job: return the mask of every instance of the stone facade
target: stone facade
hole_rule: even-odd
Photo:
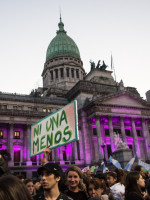
[[[43,154],[31,158],[29,157],[30,145],[30,131],[31,125],[51,113],[64,106],[70,102],[76,99],[78,104],[78,120],[79,140],[56,149],[53,149],[49,158],[49,162],[57,162],[61,164],[64,169],[70,164],[75,164],[82,167],[96,163],[104,156],[107,161],[110,154],[115,151],[114,140],[114,132],[119,134],[123,141],[127,143],[128,147],[132,150],[132,154],[137,153],[138,157],[144,161],[150,161],[150,105],[147,101],[142,99],[136,89],[132,87],[124,87],[123,82],[117,83],[112,76],[112,72],[105,69],[96,68],[92,68],[90,72],[86,75],[81,59],[74,56],[59,55],[59,56],[46,60],[42,74],[43,80],[43,87],[32,91],[30,95],[24,95],[0,93],[0,150],[5,149],[11,153],[11,160],[9,164],[12,171],[17,174],[23,174],[27,177],[34,176],[39,165],[40,165]]]

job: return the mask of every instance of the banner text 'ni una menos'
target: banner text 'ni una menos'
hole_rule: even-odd
[[[35,123],[31,126],[31,130],[30,153],[30,157],[34,156],[43,152],[43,151],[49,144],[51,149],[60,146],[64,145],[79,139],[78,136],[78,129],[77,108],[77,102],[76,100],[74,101],[55,112]]]

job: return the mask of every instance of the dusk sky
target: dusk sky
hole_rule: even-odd
[[[64,28],[68,34],[75,42],[79,49],[84,68],[87,73],[91,70],[89,61],[92,60],[97,64],[98,60],[104,61],[109,67],[106,69],[111,70],[111,51],[113,58],[117,83],[122,79],[125,86],[136,87],[140,94],[145,99],[145,92],[150,90],[150,4],[150,0],[0,0],[0,84],[0,91],[10,93],[28,94],[34,89],[42,85],[42,73],[46,57],[47,48],[52,39],[56,36],[60,15],[60,9]]]

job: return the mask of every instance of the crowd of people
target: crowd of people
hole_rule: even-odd
[[[5,162],[2,156],[0,154],[0,200],[150,200],[150,177],[148,172],[143,171],[141,166],[138,165],[132,170],[130,172],[125,170],[115,168],[109,172],[109,170],[104,173],[98,168],[94,174],[90,169],[84,172],[77,166],[73,165],[69,166],[64,173],[61,166],[56,163],[47,163],[46,158],[47,153],[51,150],[46,149],[42,162],[42,166],[38,168],[37,173],[37,177],[30,177],[30,179],[25,179],[21,176],[16,176],[12,175]]]

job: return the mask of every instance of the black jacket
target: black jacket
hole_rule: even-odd
[[[62,193],[60,193],[60,194],[56,200],[73,200],[73,199]],[[37,195],[33,195],[32,198],[35,200],[45,200],[44,194],[35,194]]]

